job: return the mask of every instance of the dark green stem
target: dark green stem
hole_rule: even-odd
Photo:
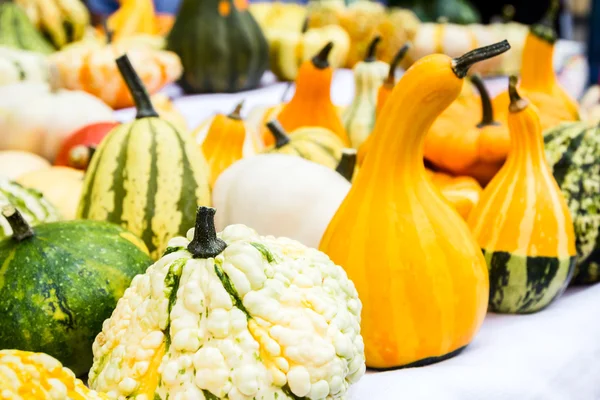
[[[202,206],[198,207],[195,225],[194,236],[187,248],[194,258],[213,258],[223,252],[227,246],[227,244],[216,236],[216,231],[214,223],[214,216],[216,212],[216,209],[209,207]]]
[[[269,130],[273,136],[275,140],[275,148],[279,149],[280,148],[288,144],[290,141],[289,135],[285,131],[282,125],[275,119],[266,124],[266,126]]]
[[[309,16],[307,16],[304,20],[301,29],[301,33],[306,33],[309,27]]]
[[[324,69],[328,68],[330,64],[329,65],[328,57],[333,47],[333,42],[329,42],[312,58],[312,62],[315,67],[319,69]]]
[[[108,28],[108,19],[106,18],[102,18],[101,25],[102,23],[102,27],[106,36],[106,40],[107,44],[111,44],[113,42],[114,32]]]
[[[510,100],[509,111],[512,113],[516,113],[521,111],[525,109],[529,104],[527,100],[523,99],[518,92],[517,88],[518,78],[514,75],[509,76],[509,84],[508,91]]]
[[[366,56],[364,60],[364,62],[372,62],[376,61],[376,52],[377,46],[381,40],[381,36],[377,35],[373,39],[369,45]]]
[[[126,54],[117,58],[116,62],[119,70],[129,90],[137,109],[136,119],[139,119],[149,117],[159,117],[153,106],[149,96],[143,83],[136,72]]]
[[[238,103],[236,107],[228,116],[228,118],[238,120],[242,120],[241,113],[245,100],[243,100]]]
[[[399,64],[403,59],[407,53],[411,46],[410,42],[406,42],[395,55],[392,60],[390,64],[389,72],[384,84],[389,87],[393,87],[395,84],[395,72]]]
[[[473,83],[480,95],[482,110],[482,118],[478,126],[480,128],[490,125],[495,125],[492,103],[488,92],[482,79],[480,75],[476,74],[471,77],[471,82]]]
[[[20,242],[21,241],[34,236],[34,231],[21,214],[15,207],[11,205],[7,205],[2,209],[2,213],[10,225],[13,232],[12,239]]]
[[[69,166],[78,169],[86,170],[90,163],[92,158],[96,151],[96,146],[79,145],[71,149],[69,153],[68,162]]]
[[[507,51],[511,48],[507,40],[502,41],[497,43],[472,50],[465,54],[453,60],[453,71],[459,78],[463,78],[467,75],[469,68],[478,62],[494,57]]]
[[[350,182],[351,182],[354,174],[357,158],[357,153],[355,149],[343,149],[342,152],[341,158],[336,169],[336,171]]]
[[[557,18],[559,9],[560,7],[559,0],[552,0],[549,9],[539,22],[531,26],[530,30],[533,34],[541,39],[546,41],[551,44],[555,43],[558,36],[556,30],[554,29],[554,25]]]

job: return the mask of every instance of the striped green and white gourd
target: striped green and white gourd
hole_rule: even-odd
[[[58,210],[43,197],[41,193],[35,190],[23,187],[21,185],[6,178],[0,177],[0,209],[8,205],[11,205],[18,209],[28,223],[33,226],[43,222],[51,222],[58,221],[60,217]],[[7,220],[0,216],[0,240],[12,234],[12,230]]]
[[[345,147],[344,143],[335,133],[328,129],[320,127],[305,127],[299,128],[288,134],[277,120],[272,120],[265,125],[272,134],[275,140],[275,144],[266,150],[267,153],[274,153],[298,156],[308,160],[325,166],[332,169],[336,169],[342,156],[342,151]]]
[[[47,54],[51,53],[55,51],[53,47],[35,27],[25,12],[19,5],[9,2],[0,2],[0,45]]]
[[[574,223],[578,261],[573,281],[577,283],[588,283],[600,281],[599,258],[593,254],[600,248],[600,161],[600,126],[587,122],[568,122],[546,131],[544,136],[546,157],[552,169],[553,174],[568,204]]]
[[[48,82],[49,78],[49,66],[45,56],[34,52],[16,49],[4,46],[0,46],[0,86],[21,81]]]
[[[356,64],[353,70],[355,83],[355,94],[352,102],[345,110],[342,116],[342,121],[353,148],[358,149],[371,133],[374,127],[375,121],[378,92],[380,87],[388,75],[389,67],[387,63],[376,60],[375,53],[377,45],[381,39],[378,35],[372,41],[367,52],[366,58],[362,61]]]
[[[120,225],[137,235],[144,241],[154,259],[158,258],[165,249],[169,239],[185,233],[189,226],[193,225],[197,206],[210,204],[210,194],[208,182],[208,165],[190,134],[180,132],[168,121],[159,118],[142,83],[125,55],[116,61],[138,107],[135,121],[115,127],[102,142],[93,157],[87,172],[77,214],[79,218],[109,221]]]

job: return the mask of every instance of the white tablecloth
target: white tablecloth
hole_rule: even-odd
[[[600,284],[592,287],[571,289],[557,302],[544,311],[534,315],[516,316],[488,315],[481,331],[472,344],[459,356],[441,363],[421,368],[383,372],[370,371],[351,391],[351,400],[545,400],[600,400]],[[260,89],[240,93],[184,96],[176,86],[167,87],[164,91],[174,98],[174,103],[187,119],[189,127],[193,128],[206,118],[217,112],[229,113],[241,99],[245,99],[245,114],[255,106],[273,105],[279,102],[287,87],[286,83],[276,83],[272,75],[267,74]],[[581,95],[586,79],[585,60],[581,57],[571,57],[582,50],[578,44],[562,42],[558,47],[555,56],[555,65],[561,72],[560,81],[575,98]],[[338,70],[335,74],[332,90],[332,102],[341,105],[349,104],[353,96],[354,88],[351,70]],[[506,88],[506,78],[496,78],[486,81],[493,95]],[[121,121],[131,120],[135,113],[131,108],[116,112],[116,118]],[[292,96],[293,90],[288,93],[288,98]]]

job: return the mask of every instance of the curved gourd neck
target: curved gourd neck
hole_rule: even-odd
[[[296,89],[294,95],[290,101],[290,103],[317,102],[331,102],[331,98],[330,91],[333,73],[332,69],[330,67],[323,69],[316,68],[309,62],[303,65],[300,70],[296,82]]]
[[[523,51],[522,65],[521,70],[521,88],[527,91],[535,91],[548,92],[553,85],[556,85],[556,78],[553,67],[553,61],[554,45],[530,32],[526,39]]]

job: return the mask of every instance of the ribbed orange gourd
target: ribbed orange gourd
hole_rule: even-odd
[[[202,150],[210,169],[210,178],[209,182],[212,187],[221,173],[232,164],[243,157],[243,150],[246,137],[246,129],[240,113],[243,105],[243,101],[236,106],[233,112],[228,115],[217,114],[214,118],[206,136],[202,144]]]
[[[107,27],[112,31],[114,39],[117,40],[137,34],[145,34],[152,35],[157,32],[154,5],[152,0],[120,0],[120,8],[107,19]]]
[[[535,106],[519,96],[516,88],[517,78],[511,77],[509,91],[511,100],[508,121],[511,137],[511,150],[505,164],[483,192],[480,201],[469,216],[469,225],[486,257],[490,274],[490,309],[497,312],[514,313],[529,313],[538,311],[546,306],[563,292],[570,280],[574,269],[576,255],[574,229],[568,206],[546,160],[540,120]]]
[[[554,0],[552,4],[550,10],[540,23],[532,26],[525,42],[522,59],[519,91],[525,96],[538,108],[542,131],[553,127],[564,121],[574,121],[579,120],[578,105],[565,91],[558,82],[553,67],[554,45],[557,39],[557,34],[553,27],[558,9],[558,1]],[[508,112],[510,101],[508,92],[503,92],[496,97],[493,102],[494,108],[498,112],[497,117],[501,120],[505,120]]]
[[[396,79],[395,74],[397,68],[399,64],[404,58],[407,52],[410,48],[410,43],[405,43],[396,54],[392,60],[390,64],[388,76],[378,90],[376,108],[376,116],[380,114],[383,106],[389,97],[396,83]]]
[[[332,102],[330,93],[333,71],[328,61],[328,56],[334,44],[330,41],[317,55],[310,60],[305,61],[301,66],[296,81],[296,90],[292,99],[283,108],[276,118],[287,132],[292,132],[298,128],[306,126],[316,126],[326,128],[334,132],[346,145],[350,144],[342,122],[335,106]],[[263,140],[266,146],[274,145],[273,135],[265,128],[263,132]]]
[[[459,96],[468,68],[475,63],[500,54],[510,48],[507,41],[474,50],[454,60],[442,54],[429,55],[416,62],[403,76],[394,90],[379,119],[382,128],[375,130],[370,151],[348,194],[330,223],[319,248],[345,269],[355,284],[363,304],[362,326],[367,366],[380,369],[424,365],[451,357],[461,351],[472,339],[480,327],[486,312],[489,290],[487,267],[479,247],[464,221],[427,178],[423,160],[424,137],[437,116]]]

